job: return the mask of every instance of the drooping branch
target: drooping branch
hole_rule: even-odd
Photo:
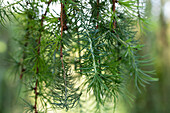
[[[67,17],[66,12],[64,8],[65,8],[63,3],[61,3],[61,14],[59,19],[61,23],[62,24],[64,24],[60,26],[63,26],[63,31],[68,30],[67,23]],[[65,1],[67,0],[63,0]],[[66,2],[65,3],[66,5]]]
[[[117,26],[116,27],[117,22],[115,17],[116,13],[116,3],[119,1],[115,0],[112,0],[112,10],[114,15],[113,28],[113,33],[115,33],[115,30]],[[120,61],[121,60],[120,51],[120,45],[121,45],[119,41],[116,43],[118,44],[117,53],[117,61]],[[120,66],[117,67],[118,73],[120,73]],[[118,33],[117,36],[118,37],[119,37]]]
[[[41,102],[43,106],[42,111],[46,110],[49,105],[43,102],[49,102],[55,108],[72,108],[80,98],[81,94],[77,94],[80,90],[84,92],[87,88],[87,92],[94,94],[96,97],[96,102],[104,104],[104,100],[112,99],[112,97],[117,97],[118,91],[122,89],[120,86],[126,85],[122,78],[123,77],[135,73],[136,85],[146,79],[147,74],[139,75],[144,72],[137,72],[138,68],[135,49],[138,48],[134,38],[135,34],[133,31],[133,19],[126,14],[126,10],[122,9],[130,6],[132,2],[120,2],[120,11],[118,8],[115,0],[110,0],[109,5],[113,6],[111,10],[106,9],[108,1],[106,0],[88,0],[91,2],[86,2],[81,0],[61,0],[61,12],[59,20],[62,28],[56,29],[58,25],[54,16],[48,15],[51,2],[57,3],[58,0],[47,0],[45,5],[47,8],[40,18],[37,16],[39,9],[45,1],[30,1],[30,4],[23,4],[22,10],[17,10],[16,14],[20,14],[20,12],[31,14],[32,17],[36,17],[36,19],[32,18],[32,21],[25,22],[31,18],[23,17],[24,25],[27,24],[28,32],[29,40],[21,40],[22,43],[28,42],[28,46],[26,44],[23,50],[23,60],[21,60],[21,72],[20,79],[24,74],[32,72],[32,64],[35,72],[32,79],[34,80],[25,79],[27,84],[33,84],[32,88],[35,101],[35,106],[33,102],[33,113],[39,113],[38,108],[39,98],[43,99],[45,100]],[[65,53],[70,54],[70,50],[75,43],[78,43],[78,50],[71,50],[71,53],[78,52],[80,70],[74,70],[74,72],[80,72],[83,76],[83,84],[76,89],[74,85],[78,86],[74,81],[74,75],[72,79],[71,73],[68,70],[68,65],[72,65],[72,58],[68,55],[65,60]],[[65,37],[78,35],[78,41],[73,38],[66,41]],[[56,50],[59,50],[59,64],[56,66]],[[47,69],[50,74],[56,75],[55,78],[47,75]],[[56,41],[60,40],[58,44],[54,42],[54,37],[58,37],[60,35]],[[31,45],[36,46],[36,51],[32,51]],[[105,16],[109,16],[111,11],[111,22],[109,23],[110,19]],[[44,64],[47,64],[45,70],[41,69]],[[73,14],[72,16],[72,10],[78,10]],[[118,14],[120,14],[120,18],[116,19]],[[35,25],[34,29],[28,27]],[[34,41],[36,37],[36,44],[30,41]],[[131,42],[125,42],[127,38]],[[91,5],[93,8],[85,7]],[[109,12],[109,14],[102,14],[105,12]],[[65,32],[69,27],[70,31],[66,32]],[[68,23],[73,26],[66,26]],[[34,31],[39,26],[39,30]],[[65,50],[65,45],[69,51]],[[69,42],[73,42],[73,44],[68,44]],[[44,25],[47,20],[48,24]],[[34,24],[38,22],[38,26]],[[111,25],[111,33],[109,28]],[[31,53],[35,52],[35,56]],[[35,63],[31,62],[35,59]],[[47,89],[47,91],[43,91],[43,89]],[[25,78],[32,77],[31,75]],[[54,58],[52,60],[52,53]],[[52,68],[54,70],[51,74]],[[123,6],[121,9],[121,3]],[[92,12],[92,15],[88,14]],[[71,22],[69,18],[73,20]],[[131,66],[132,62],[134,65]],[[36,35],[38,31],[38,36]],[[49,82],[52,78],[53,80]],[[67,59],[67,62],[64,61]],[[75,3],[71,2],[75,1]],[[54,71],[58,70],[58,72]]]
[[[62,40],[61,39],[60,48],[60,58],[62,65],[62,67],[64,75],[63,74],[64,79],[65,93],[65,101],[67,98],[67,88],[66,75],[65,66],[64,65],[63,54],[62,50],[63,50],[62,44]],[[66,13],[64,7],[64,5],[61,1],[61,12],[60,16],[61,20],[61,37],[63,37],[63,31],[66,30],[68,30],[64,28],[67,27],[66,24]],[[65,104],[67,104],[66,102]]]
[[[96,29],[98,29],[99,25],[98,26],[99,22],[99,6],[100,8],[99,4],[99,0],[97,0],[97,24]],[[98,61],[99,67],[99,72],[101,75],[101,68],[100,63],[101,65],[101,61],[100,56]],[[100,43],[99,42],[99,44],[100,44]],[[98,48],[99,50],[99,47]],[[98,53],[98,55],[99,55],[99,54]]]
[[[38,48],[37,53],[39,57],[40,55],[40,47],[42,34],[41,34],[43,27],[43,22],[45,18],[45,17],[47,14],[49,7],[50,3],[51,5],[52,0],[50,0],[48,3],[45,13],[43,14],[41,20],[41,25],[40,23],[41,26],[40,31],[40,35],[37,42],[38,44]],[[35,95],[35,106],[34,104],[35,113],[38,113],[37,108],[37,102],[38,94],[37,90],[38,86],[38,80],[36,77],[36,82],[34,90],[35,92],[34,91]],[[37,64],[36,71],[37,76],[38,76],[39,70],[39,68]],[[38,59],[38,58],[37,57],[37,59]]]

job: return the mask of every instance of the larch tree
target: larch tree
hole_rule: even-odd
[[[25,111],[38,113],[39,112],[48,112],[49,105],[53,108],[69,110],[77,105],[80,105],[82,95],[94,96],[98,111],[100,106],[104,106],[108,102],[113,102],[114,105],[119,97],[119,96],[126,95],[126,85],[129,84],[130,80],[134,80],[134,85],[141,93],[141,87],[143,87],[151,81],[156,81],[157,79],[150,76],[154,74],[154,70],[143,70],[145,66],[152,65],[152,59],[147,59],[148,55],[141,56],[139,53],[142,49],[143,45],[140,43],[140,39],[135,38],[138,31],[137,26],[140,26],[140,30],[146,28],[147,18],[143,15],[145,6],[141,6],[140,0],[16,0],[12,3],[8,3],[7,5],[3,5],[3,1],[0,1],[0,24],[5,27],[8,24],[12,22],[16,24],[18,30],[16,31],[21,34],[19,37],[15,36],[14,38],[19,44],[18,50],[12,52],[11,60],[15,63],[15,69],[17,70],[16,77],[19,78],[21,83],[25,85],[27,92],[35,102],[27,102],[24,98],[23,101],[30,107],[25,109]]]

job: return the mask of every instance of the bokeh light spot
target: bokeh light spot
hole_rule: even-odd
[[[6,51],[7,47],[6,43],[1,41],[0,42],[0,53],[2,53]]]

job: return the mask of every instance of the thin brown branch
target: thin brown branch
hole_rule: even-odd
[[[64,8],[65,8],[63,3],[61,3],[61,11],[60,20],[62,17],[61,24],[64,24],[60,26],[64,27],[63,28],[63,31],[68,30],[67,23],[67,17],[66,12]],[[65,3],[66,5],[66,2]]]
[[[62,67],[64,74],[63,76],[64,78],[65,92],[65,101],[67,98],[67,88],[66,75],[65,67],[64,66],[63,55],[62,48],[63,50],[62,45],[62,41],[61,39],[60,48],[60,60],[61,58]],[[66,16],[65,18],[66,14],[64,13],[66,13],[64,9],[64,5],[61,1],[61,16],[60,14],[61,21],[61,37],[63,37],[63,31],[67,29],[64,29],[64,28],[66,24]]]
[[[97,0],[97,21],[99,17],[99,0]],[[97,23],[96,29],[98,29],[98,20]]]
[[[45,18],[45,17],[47,14],[49,6],[52,1],[53,0],[50,0],[48,3],[45,13],[43,14],[41,19],[41,23],[40,26],[41,24],[40,35],[38,39],[38,50],[37,51],[39,57],[40,54],[40,50],[41,38],[42,34],[41,34],[43,27],[42,29],[43,25],[43,22]],[[36,77],[36,84],[34,89],[35,93],[35,106],[34,104],[35,113],[38,113],[37,108],[37,102],[38,94],[37,90],[38,86],[37,88],[38,83],[38,79]],[[37,64],[37,68],[36,72],[37,76],[39,72],[39,68]],[[38,58],[37,57],[37,59],[38,59]]]
[[[25,37],[25,42],[24,46],[22,59],[21,63],[21,67],[20,80],[21,80],[23,76],[26,69],[25,70],[23,62],[26,57],[25,50],[27,48],[28,44],[27,40],[28,40],[30,34],[28,25],[26,31],[27,31]],[[29,18],[29,16],[28,15],[28,18],[31,19],[33,18]],[[26,24],[29,25],[29,22]]]
[[[113,4],[112,8],[114,15],[116,11],[116,6],[115,5],[117,2],[117,0],[112,0],[112,4],[113,2],[112,6]],[[114,30],[116,27],[116,21],[114,17],[114,21],[113,24]],[[114,32],[114,31],[113,30],[113,32]]]
[[[21,80],[25,71],[25,68],[23,67],[23,63],[21,66],[21,70],[20,79]]]
[[[97,24],[96,29],[98,29],[98,28],[99,24],[98,26],[99,22],[98,24],[99,19],[98,21],[99,17],[99,0],[97,0],[97,11],[98,9],[97,14]],[[101,67],[100,66],[101,62],[100,57],[98,61],[99,65],[99,68],[100,72],[98,73],[101,73]],[[99,50],[99,47],[98,48]],[[99,55],[99,54],[98,53],[98,55]]]
[[[37,100],[38,94],[37,90],[38,82],[38,78],[36,81],[35,89],[34,87],[35,95],[35,106],[34,104],[35,113],[38,113],[37,108]]]

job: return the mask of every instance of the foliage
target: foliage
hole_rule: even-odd
[[[13,15],[24,33],[21,38],[15,37],[22,49],[18,51],[19,55],[12,58],[18,65],[18,73],[22,82],[26,85],[28,92],[34,92],[34,96],[35,104],[33,105],[24,100],[30,107],[26,112],[46,112],[48,103],[54,108],[69,109],[79,104],[79,101],[82,94],[87,93],[94,96],[98,106],[101,104],[104,105],[109,100],[116,102],[116,100],[121,93],[122,95],[126,84],[128,84],[129,79],[134,79],[136,88],[140,91],[140,86],[145,86],[144,84],[150,81],[156,81],[157,79],[151,77],[152,71],[143,70],[142,66],[152,65],[152,61],[150,59],[146,59],[148,55],[140,56],[139,53],[143,47],[135,37],[137,32],[136,29],[136,24],[140,19],[140,23],[146,23],[146,20],[139,16],[140,10],[138,0],[121,0],[117,1],[105,0],[100,1],[96,0],[80,1],[82,0],[20,0],[2,7],[2,2],[1,0],[0,17],[1,26],[2,25],[6,26],[7,20],[11,21]],[[61,4],[61,10],[60,14],[57,13],[58,7],[52,11],[51,5]],[[42,109],[37,107],[37,101],[41,102]]]

